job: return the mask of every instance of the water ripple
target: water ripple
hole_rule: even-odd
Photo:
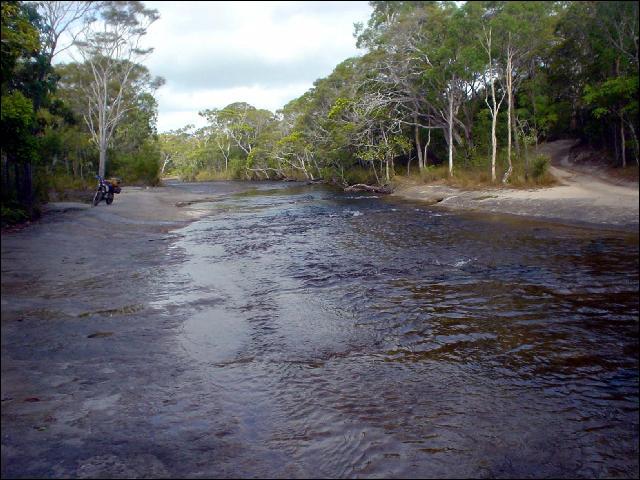
[[[185,263],[166,280],[183,289],[171,297],[163,294],[162,306],[185,315],[183,348],[193,357],[194,366],[219,389],[211,394],[222,396],[225,415],[238,420],[239,427],[228,436],[247,448],[246,464],[284,462],[282,471],[318,477],[638,476],[638,235],[459,215],[387,202],[374,196],[347,196],[319,187],[272,188],[266,184],[263,190],[229,197],[212,206],[212,215],[186,228],[173,246],[185,254]]]

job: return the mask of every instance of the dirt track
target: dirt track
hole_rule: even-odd
[[[544,219],[575,223],[588,223],[627,228],[637,229],[639,222],[639,195],[638,184],[616,182],[607,178],[603,171],[581,168],[569,162],[569,151],[575,142],[571,140],[561,140],[542,145],[539,152],[549,154],[553,162],[550,171],[562,184],[553,187],[525,190],[502,188],[466,191],[440,185],[421,185],[404,188],[393,194],[401,198],[430,202],[451,209],[532,216]]]

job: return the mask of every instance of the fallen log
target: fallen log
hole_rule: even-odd
[[[352,192],[365,191],[383,194],[389,194],[393,193],[393,189],[389,186],[375,186],[363,184],[355,184],[344,188],[344,192]]]
[[[199,203],[219,202],[223,200],[223,198],[217,197],[207,197],[205,198],[197,199],[186,201],[182,201],[175,203],[176,208],[177,207],[181,207],[190,206],[194,204]]]

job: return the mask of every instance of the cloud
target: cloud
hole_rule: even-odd
[[[181,127],[185,123],[199,123],[197,111],[205,108],[222,107],[234,101],[246,101],[260,108],[267,108],[274,111],[312,87],[313,81],[327,75],[344,59],[358,54],[353,36],[353,23],[367,21],[372,8],[365,2],[144,2],[148,7],[158,9],[161,17],[149,30],[145,43],[154,47],[154,52],[145,62],[153,74],[163,76],[168,83],[158,91],[159,109],[159,131]],[[188,111],[194,112],[189,120]]]
[[[198,125],[202,122],[197,111],[208,108],[221,108],[235,101],[246,101],[257,107],[274,111],[311,88],[315,80],[329,75],[335,66],[347,58],[361,53],[356,49],[353,34],[353,22],[366,22],[372,9],[365,1],[309,2],[243,2],[228,2],[148,1],[145,6],[159,10],[160,18],[149,29],[144,39],[144,47],[153,47],[155,51],[143,61],[152,74],[164,77],[167,83],[156,93],[159,102],[158,131],[180,128],[189,123]],[[74,61],[69,52],[64,52],[55,62]]]
[[[204,89],[184,91],[176,91],[169,87],[161,89],[157,96],[159,103],[162,107],[162,115],[159,115],[158,124],[158,131],[162,132],[179,128],[189,123],[198,126],[203,126],[205,122],[197,113],[202,110],[214,108],[221,108],[233,102],[244,101],[258,108],[263,108],[274,112],[283,106],[289,101],[303,94],[310,87],[305,82],[277,87],[243,86],[220,89]]]
[[[160,73],[167,81],[167,85],[179,91],[189,91],[195,89],[203,89],[218,88],[225,89],[237,86],[279,86],[290,83],[298,83],[303,82],[310,84],[318,78],[334,68],[336,64],[330,59],[317,58],[313,57],[292,62],[269,62],[260,57],[238,56],[218,56],[205,62],[194,58],[192,62],[184,62],[184,58],[179,64],[160,72],[152,67],[152,71]]]

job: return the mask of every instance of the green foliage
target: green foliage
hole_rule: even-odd
[[[22,208],[18,205],[8,206],[4,204],[0,206],[0,225],[3,227],[8,225],[12,225],[21,223],[29,219],[28,213]]]
[[[14,91],[2,96],[2,107],[0,113],[0,128],[3,140],[2,146],[2,150],[15,161],[22,162],[30,162],[36,159],[36,140],[32,132],[34,121],[33,105],[30,99],[26,98],[20,91]]]
[[[29,6],[17,1],[4,1],[1,5],[1,63],[0,78],[3,94],[9,89],[18,88],[15,77],[16,70],[20,61],[36,56],[40,48],[39,31],[34,23],[33,12],[29,12]]]
[[[532,167],[532,174],[533,178],[537,180],[543,177],[548,171],[550,164],[550,160],[548,156],[544,155],[537,155],[533,162]]]
[[[639,79],[638,75],[626,77],[618,77],[609,79],[598,85],[586,85],[585,89],[584,100],[586,104],[594,107],[592,113],[595,118],[600,119],[613,113],[637,115],[638,111],[638,93]]]
[[[345,172],[343,180],[346,184],[350,185],[357,184],[373,184],[376,182],[376,178],[371,169],[356,166],[349,169]]]
[[[112,161],[107,174],[111,176],[122,178],[123,182],[127,184],[136,184],[157,185],[159,181],[160,147],[156,142],[147,140],[134,151],[123,153],[113,155]]]
[[[47,189],[62,195],[67,190],[92,190],[95,186],[96,180],[92,178],[83,178],[63,173],[56,174],[50,174],[45,177]]]
[[[526,161],[538,142],[566,135],[581,135],[588,140],[619,151],[621,124],[627,139],[624,148],[637,150],[638,115],[637,2],[375,2],[368,24],[355,27],[358,45],[368,51],[363,56],[344,60],[327,77],[316,80],[312,88],[274,114],[241,101],[199,112],[208,125],[197,129],[192,126],[156,135],[157,105],[152,91],[161,83],[144,66],[121,61],[111,64],[118,73],[131,67],[131,84],[123,90],[128,109],[110,140],[108,172],[130,183],[156,183],[161,175],[178,175],[185,180],[290,178],[334,181],[338,183],[383,183],[396,172],[405,172],[409,158],[417,171],[417,148],[423,151],[429,131],[428,165],[421,173],[425,180],[439,181],[449,177],[443,164],[452,146],[457,184],[472,187],[488,181],[492,146],[488,78],[493,79],[498,99],[505,94],[506,53],[513,53],[515,124],[512,185],[548,182],[548,161],[537,157],[530,164]],[[98,165],[98,151],[86,126],[86,88],[94,78],[89,64],[70,63],[49,71],[42,62],[40,38],[46,38],[32,4],[18,2],[2,2],[2,153],[18,165],[38,165],[35,190],[75,188],[83,178],[91,178]],[[152,21],[156,14],[137,1],[102,4],[102,18],[114,20],[146,16]],[[507,124],[506,100],[497,113],[498,171],[506,169]],[[118,81],[107,83],[111,98],[121,90]],[[489,30],[492,34],[491,50],[482,41]],[[454,107],[449,121],[449,99]],[[94,37],[96,50],[102,39]],[[448,140],[450,122],[453,139]]]
[[[337,119],[341,115],[347,110],[353,106],[353,102],[350,98],[338,97],[333,104],[333,105],[327,114],[327,118],[332,119]]]

